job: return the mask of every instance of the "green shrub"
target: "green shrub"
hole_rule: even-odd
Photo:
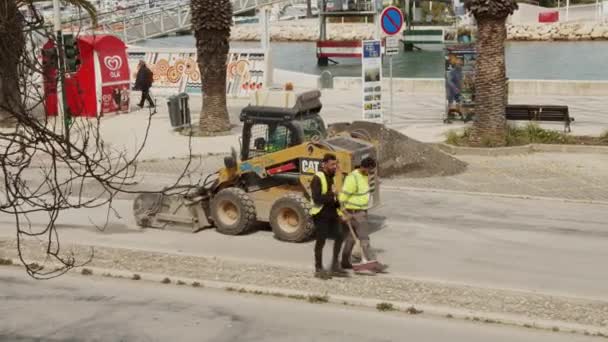
[[[541,144],[575,144],[577,141],[576,137],[567,134],[559,131],[543,129],[535,123],[530,123],[522,127],[511,125],[507,126],[506,137],[506,146],[520,146],[534,143]],[[468,128],[462,133],[453,130],[446,133],[446,143],[451,145],[460,146],[468,146],[472,129]],[[486,147],[495,147],[499,145],[493,137],[484,135],[481,139],[481,146]],[[599,139],[600,143],[608,144],[608,130]]]
[[[599,138],[600,142],[604,144],[608,144],[608,130],[605,130],[607,131],[603,131],[605,132],[601,134]]]
[[[451,145],[460,146],[464,146],[468,145],[468,141],[470,136],[470,128],[467,128],[461,133],[456,130],[451,130],[447,132],[446,137],[446,143]]]

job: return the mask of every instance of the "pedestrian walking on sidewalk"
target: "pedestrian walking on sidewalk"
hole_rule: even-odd
[[[153,83],[153,72],[149,69],[144,61],[140,59],[138,66],[138,70],[135,83],[134,90],[138,90],[142,92],[141,99],[138,105],[141,108],[143,108],[146,100],[148,101],[150,109],[155,107],[154,102],[150,95],[150,89]]]
[[[360,167],[351,172],[345,179],[342,190],[339,195],[339,201],[344,211],[344,218],[349,220],[360,242],[363,255],[367,260],[375,260],[374,255],[372,254],[369,235],[368,211],[370,194],[369,179],[369,175],[375,172],[377,163],[372,157],[362,159]],[[342,269],[352,269],[351,255],[356,241],[350,232],[345,239],[341,262]],[[388,266],[379,263],[374,272],[383,272]]]
[[[316,229],[316,240],[314,248],[315,268],[315,277],[322,279],[329,279],[333,276],[338,277],[343,277],[348,276],[348,273],[340,267],[340,262],[339,258],[344,238],[339,216],[339,205],[334,183],[334,178],[338,165],[336,156],[332,154],[326,154],[323,159],[322,166],[322,170],[316,173],[311,183],[312,205],[311,213]],[[323,250],[327,239],[333,235],[334,241],[331,268],[327,272],[323,266]]]

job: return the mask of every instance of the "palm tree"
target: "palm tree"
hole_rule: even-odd
[[[201,72],[203,99],[202,110],[199,123],[199,131],[201,135],[213,135],[229,131],[230,124],[226,101],[226,65],[229,48],[229,41],[232,23],[232,5],[230,0],[191,0],[192,26],[196,40],[197,54],[197,61]]]
[[[19,64],[22,56],[25,51],[26,39],[25,41],[24,30],[27,24],[23,16],[19,10],[24,7],[33,8],[33,4],[42,0],[5,0],[0,7],[0,123],[14,120],[15,113],[20,113],[21,99],[19,83]],[[96,9],[94,5],[87,0],[64,0],[68,4],[79,7],[87,12],[95,23],[96,17]]]
[[[478,29],[476,47],[477,53],[475,83],[475,112],[479,117],[474,123],[470,141],[472,145],[488,144],[502,146],[506,145],[506,121],[505,117],[506,97],[506,76],[504,43],[506,39],[506,20],[518,7],[516,0],[465,0],[465,6],[475,17]]]

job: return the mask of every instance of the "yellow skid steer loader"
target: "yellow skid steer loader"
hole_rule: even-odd
[[[322,108],[319,91],[310,91],[297,96],[291,92],[257,93],[253,102],[242,110],[240,119],[243,123],[242,142],[240,159],[233,148],[231,156],[224,158],[225,167],[208,176],[203,185],[184,195],[141,194],[135,199],[133,208],[137,224],[143,227],[164,228],[170,223],[189,224],[194,232],[206,227],[215,227],[220,234],[239,235],[252,230],[257,222],[269,222],[276,239],[292,242],[307,241],[314,233],[314,227],[309,211],[311,207],[310,183],[315,173],[320,170],[322,157],[327,153],[335,154],[340,164],[336,179],[336,188],[340,189],[345,176],[358,166],[361,160],[369,156],[377,158],[377,143],[371,140],[367,134],[361,131],[328,137],[324,120],[319,116]],[[379,181],[373,174],[370,178],[372,192],[370,201],[375,205],[379,204]]]

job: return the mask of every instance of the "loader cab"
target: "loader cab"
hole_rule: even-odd
[[[325,124],[319,113],[322,107],[319,98],[321,93],[317,91],[310,91],[297,97],[293,106],[263,105],[250,105],[242,110],[240,118],[243,124],[241,160],[245,161],[292,147],[314,139],[324,139],[327,134]],[[284,102],[289,104],[289,98]]]

